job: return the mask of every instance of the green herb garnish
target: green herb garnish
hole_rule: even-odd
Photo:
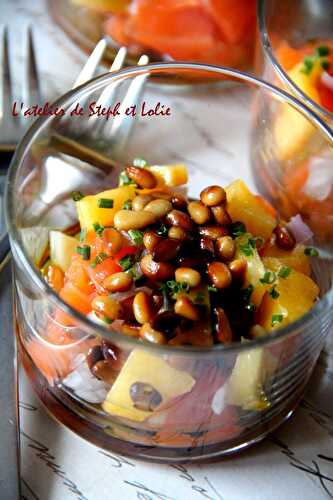
[[[114,205],[114,203],[113,199],[101,198],[99,198],[97,202],[97,206],[100,208],[112,209]]]
[[[263,284],[273,284],[276,280],[276,276],[274,272],[270,271],[266,271],[263,277],[259,281]]]
[[[240,252],[244,255],[249,257],[254,255],[253,250],[253,249],[252,245],[248,242],[248,243],[241,245],[239,247]]]
[[[271,325],[272,327],[276,325],[277,324],[281,323],[283,320],[283,315],[281,314],[275,314],[273,315],[272,316],[271,321]]]
[[[77,202],[84,198],[84,195],[79,191],[73,191],[71,194],[71,198],[72,196],[73,201]]]
[[[211,285],[208,285],[207,290],[208,288],[208,292],[212,292],[214,293],[218,292],[218,289],[215,287]]]
[[[278,298],[280,294],[279,293],[276,289],[276,285],[274,285],[274,286],[270,288],[269,292],[268,292],[270,296],[274,299],[277,299]]]
[[[141,158],[135,158],[133,161],[133,166],[137,167],[144,168],[147,166],[147,161]]]
[[[128,231],[129,236],[136,246],[139,246],[143,244],[143,232],[139,230],[135,230],[133,229]]]
[[[168,230],[169,230],[168,226],[164,224],[163,224],[156,230],[156,234],[160,236],[166,236],[168,234]]]
[[[102,252],[98,254],[94,260],[90,265],[93,269],[94,268],[99,264],[100,264],[105,260],[109,257],[108,256],[105,252]]]
[[[304,251],[304,254],[311,257],[318,257],[319,255],[319,251],[312,247],[306,247]]]
[[[328,56],[330,54],[330,50],[328,46],[320,46],[316,48],[315,51],[317,55],[317,56],[322,57]]]
[[[188,293],[190,288],[188,284],[184,282],[178,282],[174,280],[170,280],[165,283],[161,283],[160,290],[164,293],[171,293],[174,297],[179,293]]]
[[[308,57],[305,57],[303,61],[303,67],[301,71],[305,74],[308,75],[310,74],[313,68],[314,64],[316,58],[312,56]]]
[[[122,267],[123,271],[126,271],[130,269],[133,265],[135,261],[133,254],[129,254],[125,256],[119,261],[119,265]]]
[[[202,292],[198,292],[195,297],[194,300],[196,303],[200,303],[204,302],[205,298],[205,294]]]
[[[123,186],[135,184],[135,182],[127,176],[127,175],[124,171],[120,173],[119,178],[119,186]]]
[[[330,64],[329,62],[324,60],[325,61],[321,61],[321,65],[324,70],[326,71],[330,70]]]
[[[285,279],[288,277],[292,270],[290,267],[286,266],[282,266],[279,270],[278,273],[278,277]]]
[[[77,252],[82,256],[83,260],[89,260],[90,258],[91,249],[89,245],[83,245],[77,247]]]
[[[81,229],[80,233],[80,237],[79,238],[80,242],[81,242],[85,241],[87,234],[87,229]]]
[[[122,207],[122,209],[127,210],[131,210],[132,208],[132,200],[130,199],[126,201],[125,201]]]
[[[105,227],[101,225],[97,222],[95,222],[94,224],[93,222],[93,227],[95,232],[98,236],[102,236],[103,232],[105,228]]]
[[[246,226],[241,222],[236,222],[232,224],[231,229],[231,233],[233,237],[238,237],[246,233]]]

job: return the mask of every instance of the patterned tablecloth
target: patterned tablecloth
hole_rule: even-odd
[[[291,420],[264,442],[236,457],[228,458],[218,463],[207,465],[158,465],[125,458],[97,449],[54,421],[39,403],[22,371],[20,379],[21,440],[23,493],[27,500],[119,500],[190,500],[208,499],[213,500],[274,500],[296,499],[307,500],[333,498],[333,342],[330,338],[321,355],[305,398]],[[23,26],[32,20],[38,47],[38,62],[43,75],[42,88],[50,101],[70,87],[85,58],[83,54],[70,42],[48,17],[44,3],[40,0],[29,2],[22,0],[1,0],[1,17],[8,20],[14,38],[15,75],[18,82],[20,75],[20,38]],[[228,172],[234,167],[240,176],[239,167],[229,151],[216,144],[207,144],[213,154],[224,155],[229,167]],[[200,129],[199,116],[189,115],[188,119],[198,140],[207,140]],[[246,123],[243,131],[239,132],[239,148],[243,149],[246,142]],[[232,113],[241,112],[241,103],[233,104]],[[188,160],[196,180],[196,166]],[[210,180],[215,179],[213,170],[209,175]],[[183,158],[177,158],[186,162],[186,153]],[[229,177],[226,171],[225,180]]]

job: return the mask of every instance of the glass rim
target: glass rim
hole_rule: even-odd
[[[22,265],[25,273],[29,273],[29,278],[51,301],[83,326],[85,331],[89,329],[95,334],[110,340],[117,344],[125,344],[132,348],[141,348],[165,354],[171,353],[184,356],[196,354],[206,357],[214,356],[226,352],[242,352],[274,344],[281,339],[296,334],[300,328],[314,324],[319,316],[333,305],[333,287],[322,296],[307,313],[300,318],[286,326],[278,329],[263,337],[245,342],[235,342],[228,344],[219,344],[208,347],[159,345],[141,341],[109,330],[68,305],[45,281],[26,251],[18,229],[14,221],[15,211],[14,187],[17,174],[27,151],[41,130],[57,117],[53,116],[41,116],[33,123],[17,146],[8,171],[5,195],[5,216],[11,244],[14,249],[14,260],[18,259]],[[87,92],[93,92],[102,88],[107,84],[120,80],[147,73],[186,71],[210,72],[222,76],[228,76],[264,89],[275,95],[309,119],[315,127],[319,128],[333,147],[333,132],[317,114],[303,103],[293,96],[269,83],[248,73],[235,70],[226,67],[195,63],[169,62],[171,63],[158,63],[128,68],[112,73],[107,73],[97,77],[64,94],[52,103],[52,107],[65,107],[81,97]]]
[[[326,119],[333,120],[333,113],[327,110],[317,103],[301,90],[299,86],[294,83],[280,64],[274,54],[274,50],[271,43],[267,28],[266,17],[266,10],[267,0],[258,0],[257,7],[257,15],[259,30],[259,35],[262,49],[264,53],[268,58],[276,72],[284,83],[286,83],[291,90],[295,93],[297,97],[305,102],[309,106],[313,107],[317,113],[323,115]]]

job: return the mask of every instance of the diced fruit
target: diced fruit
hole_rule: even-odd
[[[281,249],[274,245],[272,245],[264,248],[261,253],[262,261],[265,267],[275,272],[279,270],[282,266],[286,266],[307,275],[310,275],[311,270],[309,257],[304,253],[305,247],[302,245],[297,245],[294,249],[289,251]]]
[[[49,233],[50,229],[48,227],[36,226],[37,227],[21,228],[20,233],[23,243],[23,245],[27,252],[29,256],[38,267],[39,267],[43,260],[43,258],[46,253],[49,243]]]
[[[62,299],[69,305],[83,314],[88,314],[91,310],[91,302],[90,297],[81,291],[71,283],[67,282],[60,292],[59,294]]]
[[[229,214],[234,222],[239,221],[243,222],[249,232],[256,236],[260,236],[266,239],[269,238],[276,224],[276,219],[263,203],[252,193],[249,190],[242,180],[235,180],[226,188],[227,198],[227,209]]]
[[[62,232],[58,231],[50,231],[49,237],[50,247],[50,257],[51,261],[59,267],[64,272],[66,272],[70,265],[72,256],[76,251],[78,245],[78,241],[77,239]]]
[[[218,26],[224,39],[229,43],[233,44],[242,41],[244,42],[244,38],[250,40],[254,35],[256,19],[255,12],[255,0],[239,0],[236,2],[233,0],[208,0],[207,4],[209,12],[212,14],[214,20]]]
[[[263,391],[264,372],[265,350],[256,348],[242,353],[237,356],[236,362],[230,377],[227,383],[226,398],[229,404],[240,406],[245,410],[261,410],[267,408],[268,404]]]
[[[161,399],[160,404],[165,403],[174,398],[190,391],[196,381],[190,375],[185,372],[176,369],[171,366],[161,358],[153,355],[140,349],[132,351],[102,406],[105,411],[112,415],[116,415],[140,422],[152,415],[154,410],[148,411],[144,409],[140,409],[131,396],[131,390],[134,384],[145,384],[156,391]]]
[[[155,165],[150,167],[150,169],[154,174],[158,181],[158,185],[161,186],[175,187],[188,183],[188,174],[186,166],[182,164],[176,164],[174,165]]]
[[[70,282],[82,292],[88,295],[94,291],[93,285],[92,285],[88,271],[88,264],[84,261],[80,255],[76,254],[72,257],[71,265],[66,272],[66,280]]]
[[[256,319],[257,323],[264,327],[267,331],[271,331],[289,324],[305,314],[313,305],[319,294],[319,288],[313,280],[304,274],[293,270],[287,278],[280,278],[276,285],[276,290],[280,296],[274,298],[266,291],[261,304],[257,312]]]
[[[134,185],[128,185],[102,192],[95,195],[84,196],[80,201],[76,202],[79,220],[82,229],[92,230],[93,224],[98,222],[102,226],[112,226],[115,213],[120,210],[125,202],[134,198],[136,189]],[[98,206],[99,202],[102,199],[113,200],[113,208],[103,208]]]

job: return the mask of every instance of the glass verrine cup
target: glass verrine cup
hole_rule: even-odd
[[[296,2],[289,0],[282,2],[271,0],[259,0],[258,5],[259,40],[257,53],[256,74],[269,82],[290,92],[318,113],[329,126],[333,125],[333,109],[330,103],[333,90],[326,86],[327,80],[330,81],[333,27],[332,23],[333,9],[332,2],[324,0],[313,1],[303,0]],[[285,136],[284,147],[280,142],[281,154],[281,162],[277,165],[272,164],[267,157],[254,162],[255,176],[258,187],[269,197],[274,198],[276,204],[286,217],[299,213],[318,234],[324,243],[333,237],[333,157],[331,148],[322,143],[312,128],[306,126],[304,120],[297,120],[296,114],[285,112],[281,106],[280,117],[275,119],[288,131],[289,137]],[[257,113],[265,115],[265,109],[259,105]]]
[[[314,260],[313,273],[321,291],[320,299],[306,315],[291,324],[257,340],[210,347],[158,345],[146,343],[117,332],[117,323],[104,327],[71,307],[48,286],[39,269],[45,259],[50,228],[73,228],[78,219],[70,194],[75,189],[91,194],[116,185],[119,170],[135,157],[145,158],[152,164],[163,164],[180,161],[187,163],[190,171],[189,195],[196,197],[207,184],[225,184],[240,176],[251,185],[249,146],[250,129],[260,129],[258,146],[268,155],[274,155],[274,122],[270,120],[281,105],[291,109],[314,127],[322,142],[332,146],[333,134],[323,121],[301,103],[282,91],[249,75],[223,68],[192,64],[171,63],[130,69],[98,78],[67,94],[53,105],[68,111],[65,117],[48,116],[38,119],[18,148],[9,173],[7,196],[7,218],[15,267],[16,330],[22,363],[39,397],[54,416],[78,434],[101,447],[125,454],[158,461],[203,460],[238,451],[260,440],[290,416],[302,396],[332,322],[332,260],[321,257]],[[140,116],[134,121],[131,139],[125,144],[111,142],[113,135],[97,122],[90,129],[88,120],[67,114],[80,103],[88,108],[98,94],[112,83],[122,95],[137,75],[144,75],[148,80],[138,108],[145,102],[145,109],[155,109],[157,100],[172,111],[169,116]],[[176,86],[157,93],[156,87],[149,85],[149,78],[156,76],[182,79],[184,74],[193,77],[212,77],[216,83],[193,88]],[[144,384],[159,394],[153,406],[142,410],[133,399],[133,385]],[[252,120],[253,106],[257,106],[258,100],[265,103],[267,115],[261,122]],[[96,378],[91,369],[101,359],[108,366],[108,378]],[[227,95],[222,84],[226,78],[237,83]]]

